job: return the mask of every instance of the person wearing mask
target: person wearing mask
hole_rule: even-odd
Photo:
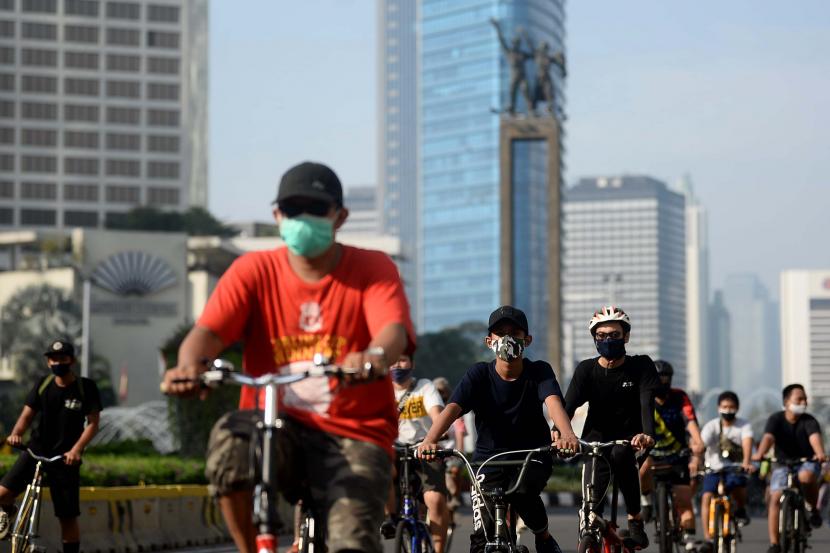
[[[7,440],[11,446],[23,447],[23,434],[34,423],[28,448],[38,455],[48,457],[63,455],[64,463],[43,464],[54,507],[54,514],[59,519],[64,553],[78,553],[80,546],[80,531],[78,521],[80,514],[79,488],[80,484],[79,466],[85,449],[97,432],[102,408],[99,390],[94,381],[77,375],[72,368],[76,361],[74,345],[66,340],[55,340],[44,353],[50,373],[39,380],[27,394],[23,410]],[[27,452],[23,452],[0,483],[0,539],[4,539],[9,533],[14,500],[32,480],[37,463]]]
[[[818,479],[820,472],[820,463],[827,462],[820,426],[816,418],[807,413],[807,394],[802,384],[788,384],[782,392],[784,410],[772,414],[767,420],[763,435],[753,460],[760,462],[771,448],[775,447],[775,458],[779,460],[792,460],[802,458],[810,458],[814,460],[803,463],[798,470],[798,475],[808,511],[810,525],[817,529],[822,523],[821,515],[816,507],[818,496]],[[780,509],[779,503],[783,490],[787,485],[787,468],[783,466],[776,466],[773,471],[770,480],[770,496],[768,506],[768,530],[770,542],[769,553],[780,553],[778,521]]]
[[[432,382],[427,378],[416,379],[413,375],[413,360],[407,355],[402,355],[398,361],[389,368],[399,413],[398,442],[407,445],[413,445],[422,441],[444,407],[444,403]],[[430,461],[420,460],[415,472],[421,480],[424,504],[426,505],[430,532],[435,552],[443,553],[449,521],[449,513],[447,505],[447,492],[443,463],[438,459]],[[396,493],[400,486],[393,482],[386,508],[390,516],[381,526],[381,534],[388,539],[394,538],[397,521],[396,510],[399,504]],[[397,467],[397,475],[401,474],[400,467]]]
[[[481,462],[498,453],[549,446],[553,441],[558,449],[573,450],[577,449],[577,440],[563,406],[561,392],[551,365],[543,361],[532,361],[524,357],[524,351],[532,342],[526,315],[520,309],[505,305],[490,314],[485,345],[495,353],[494,361],[477,363],[469,368],[453,393],[449,403],[427,434],[419,449],[419,454],[428,458],[452,423],[468,411],[474,412],[477,435],[473,461]],[[547,514],[540,496],[551,474],[552,458],[546,457],[531,461],[521,486],[506,499],[534,534],[537,553],[561,553],[558,543],[549,532]],[[518,468],[490,466],[484,469],[481,485],[483,489],[508,489],[516,483]],[[488,506],[474,513],[474,530],[470,539],[470,553],[482,553],[486,542],[485,527],[493,529],[492,504],[488,502]],[[555,439],[543,412],[542,405],[547,407],[549,415],[561,433]]]
[[[616,446],[606,451],[606,461],[596,464],[596,490],[605,490],[610,480],[610,470],[614,471],[615,480],[624,499],[628,516],[627,540],[635,547],[646,548],[649,542],[641,513],[639,472],[634,450],[642,451],[654,445],[654,392],[660,385],[653,361],[646,355],[627,355],[625,345],[630,340],[631,322],[629,317],[620,307],[604,306],[591,317],[588,327],[600,356],[581,361],[576,367],[565,397],[565,405],[569,417],[573,417],[576,410],[587,402],[589,409],[581,437],[587,441],[630,440],[631,447]],[[588,459],[583,474],[583,493],[587,493],[587,479],[595,460]],[[605,500],[600,502],[595,498],[597,507],[591,518],[602,516]],[[580,535],[594,520],[580,520]]]

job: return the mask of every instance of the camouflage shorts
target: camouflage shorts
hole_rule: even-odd
[[[286,420],[285,426],[278,432],[277,449],[277,479],[279,490],[289,502],[294,503],[300,499],[309,500],[327,514],[328,550],[334,552],[345,549],[361,550],[371,553],[382,553],[378,529],[384,517],[384,507],[391,482],[391,461],[386,452],[375,444],[333,435],[309,428],[294,421]],[[252,411],[237,411],[225,415],[215,425],[210,435],[206,472],[212,492],[217,495],[223,495],[235,490],[252,489],[256,478],[256,471],[251,462],[253,428],[262,415]]]

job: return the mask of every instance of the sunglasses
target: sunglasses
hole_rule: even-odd
[[[278,202],[278,209],[287,217],[292,218],[305,213],[314,216],[322,217],[328,215],[333,204],[325,201],[310,201],[301,203],[289,201]]]

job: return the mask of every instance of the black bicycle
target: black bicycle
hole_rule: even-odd
[[[394,549],[395,553],[430,553],[434,551],[434,547],[429,530],[419,511],[419,497],[421,490],[420,480],[414,470],[414,464],[420,461],[416,455],[417,445],[395,443],[395,449],[400,469],[398,475],[400,493],[399,510],[401,517],[396,526]]]
[[[211,370],[201,373],[198,380],[202,387],[213,388],[228,384],[242,385],[264,390],[265,398],[261,421],[257,424],[255,446],[259,451],[255,464],[258,468],[253,504],[254,520],[257,527],[256,548],[258,553],[277,553],[277,534],[279,523],[277,512],[277,467],[276,462],[277,434],[285,424],[284,419],[280,418],[279,401],[279,387],[313,377],[333,376],[340,378],[352,375],[367,374],[371,379],[375,370],[370,364],[360,369],[351,369],[331,364],[328,358],[320,354],[315,354],[311,368],[288,374],[268,374],[256,377],[237,373],[232,363],[219,359],[213,361]],[[324,525],[310,498],[302,498],[299,551],[303,553],[325,553],[325,538]],[[369,354],[381,354],[370,349]],[[191,382],[185,379],[173,382]]]
[[[798,469],[803,463],[815,460],[807,457],[790,460],[771,459],[772,463],[785,467],[787,471],[787,486],[782,492],[780,500],[779,522],[778,523],[780,544],[782,553],[804,553],[808,547],[808,539],[811,533],[811,528],[807,514],[806,505],[798,476]]]
[[[688,449],[675,454],[664,457],[652,457],[652,473],[654,480],[653,504],[656,508],[656,515],[654,521],[659,553],[671,553],[673,549],[678,553],[684,552],[685,548],[678,510],[674,502],[673,482],[681,472],[688,471],[688,458],[691,453]]]

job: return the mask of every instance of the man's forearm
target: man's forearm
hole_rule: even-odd
[[[407,345],[407,334],[406,329],[403,324],[397,323],[392,323],[383,328],[371,341],[369,348],[379,347],[383,349],[386,366],[392,365],[398,361],[401,355],[405,352]]]
[[[82,434],[74,446],[73,449],[80,451],[84,451],[87,446],[92,439],[98,431],[99,423],[95,422],[87,425],[82,433]]]
[[[809,441],[813,449],[814,453],[817,457],[822,458],[825,454],[823,442],[822,438],[820,434],[816,433],[809,437]]]
[[[23,435],[26,431],[31,423],[32,417],[27,415],[28,414],[24,411],[20,416],[16,422],[12,430],[11,435]]]
[[[184,366],[201,364],[205,358],[212,359],[221,353],[225,347],[220,338],[204,327],[198,326],[194,326],[187,335],[179,348],[178,355],[177,366]]]
[[[749,464],[751,460],[752,446],[752,438],[747,437],[743,440],[742,444],[743,456],[743,464]]]
[[[560,397],[554,396],[549,396],[545,401],[548,408],[549,415],[555,427],[564,434],[575,434],[571,426],[570,418],[565,410]]]

